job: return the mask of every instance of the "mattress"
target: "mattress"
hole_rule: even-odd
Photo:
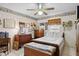
[[[61,37],[57,38],[46,37],[45,35],[45,37],[37,38],[38,39],[34,39],[31,41],[36,41],[48,43],[53,44],[57,44],[59,47],[64,41],[65,40]]]
[[[35,39],[31,40],[34,42],[38,42],[47,44],[51,45],[56,47],[59,55],[62,55],[62,53],[64,45],[64,38],[62,37],[53,38],[45,36],[40,38]],[[56,45],[57,46],[55,46],[55,45]],[[58,50],[59,50],[59,51],[58,52]]]

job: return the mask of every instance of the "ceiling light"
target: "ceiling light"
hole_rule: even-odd
[[[42,15],[44,13],[42,11],[38,11],[38,15]]]

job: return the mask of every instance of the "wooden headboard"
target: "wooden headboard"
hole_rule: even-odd
[[[48,21],[48,25],[57,25],[61,24],[61,19],[59,18],[55,18],[57,19],[49,19]]]

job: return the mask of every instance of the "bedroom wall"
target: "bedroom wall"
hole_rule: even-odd
[[[65,38],[66,46],[68,47],[75,48],[76,46],[76,31],[74,22],[76,19],[76,15],[69,15],[67,16],[55,17],[51,17],[54,18],[61,18],[62,21],[66,21],[71,20],[73,21],[73,25],[71,30],[65,30]],[[38,26],[39,24],[39,23],[46,22],[51,18],[47,18],[49,19],[44,19],[38,20]]]
[[[30,19],[30,18],[22,17],[23,16],[15,15],[15,14],[7,13],[7,12],[2,12],[2,11],[0,11],[0,19],[4,20],[3,19],[5,19],[8,18],[12,20],[15,20],[15,27],[14,28],[3,28],[1,26],[0,31],[2,31],[4,32],[7,31],[9,33],[9,36],[11,38],[11,43],[13,43],[13,38],[15,34],[17,34],[19,30],[19,22],[31,23],[31,22],[35,22],[36,23],[36,21],[34,19]],[[12,44],[11,44],[12,45]]]

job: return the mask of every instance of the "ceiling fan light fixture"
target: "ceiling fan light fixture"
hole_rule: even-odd
[[[54,7],[48,8],[43,8],[44,4],[42,3],[37,3],[37,9],[26,9],[29,11],[37,11],[33,14],[36,15],[41,15],[39,16],[43,15],[47,15],[49,14],[45,11],[52,10],[54,10]]]
[[[36,14],[41,15],[44,13],[42,11],[37,11],[39,12]]]

